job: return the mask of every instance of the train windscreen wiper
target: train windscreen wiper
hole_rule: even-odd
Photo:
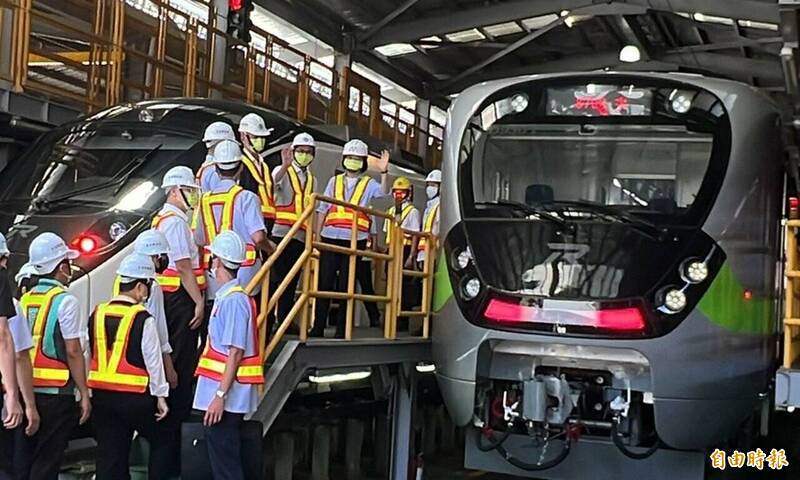
[[[527,216],[532,215],[550,222],[557,225],[562,228],[569,228],[570,226],[568,222],[551,213],[544,208],[539,206],[526,204],[519,202],[504,200],[498,200],[491,202],[476,202],[475,205],[488,206],[495,206],[511,208],[523,213]]]
[[[34,210],[40,213],[48,211],[55,205],[72,199],[79,196],[113,187],[116,187],[112,196],[116,196],[129,178],[155,154],[160,150],[163,145],[162,143],[146,153],[137,157],[132,160],[116,174],[107,181],[52,198],[46,196],[33,198],[32,205]]]
[[[557,201],[541,202],[541,205],[560,207],[573,207],[577,209],[582,209],[589,212],[610,217],[631,225],[639,231],[649,237],[655,240],[661,240],[664,231],[656,225],[650,222],[615,207],[600,203],[582,200],[572,200],[568,201],[558,200]]]

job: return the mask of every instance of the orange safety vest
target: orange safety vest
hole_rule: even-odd
[[[365,175],[359,179],[350,198],[345,198],[345,174],[335,176],[334,195],[335,199],[355,205],[359,205],[363,197],[371,178]],[[351,229],[354,211],[352,208],[331,204],[326,215],[324,226],[330,226]],[[370,228],[370,218],[365,212],[357,211],[357,227],[358,231],[368,233]]]
[[[423,232],[428,233],[432,233],[435,220],[438,214],[440,204],[437,204],[430,209],[425,216],[423,223]],[[418,241],[418,250],[426,250],[427,239],[423,237]]]
[[[156,280],[162,288],[165,293],[172,293],[178,290],[181,286],[181,279],[180,274],[176,269],[168,268],[161,273],[156,275]],[[207,289],[206,272],[202,265],[193,270],[197,283],[201,291]],[[152,219],[151,228],[158,230],[162,222],[166,219],[177,215],[173,212],[168,212],[164,214],[159,213]],[[115,296],[118,292],[119,284],[119,277],[115,281],[114,288]]]
[[[106,303],[98,306],[94,314],[94,327],[92,333],[92,356],[86,385],[94,389],[133,393],[144,393],[149,383],[149,375],[145,368],[130,364],[127,357],[131,336],[135,321],[138,315],[147,311],[143,305],[129,305],[110,303]],[[113,342],[109,351],[106,335],[106,320],[108,316],[120,319]]]
[[[234,210],[237,196],[244,190],[240,185],[234,185],[228,191],[219,193],[208,192],[203,194],[201,198],[200,205],[206,242],[210,245],[219,233],[224,231],[233,230]],[[248,267],[255,265],[257,258],[257,253],[254,245],[250,243],[246,243],[246,250],[245,261],[241,266]],[[203,264],[208,266],[212,255],[207,247],[204,252]],[[214,212],[214,206],[222,206],[222,211],[220,221],[218,225]]]
[[[415,209],[414,205],[409,202],[403,208],[401,212],[400,219],[400,223],[401,227],[404,222],[410,213]],[[385,240],[387,247],[391,241],[391,233],[392,229],[389,223],[387,223],[386,237]],[[409,246],[413,244],[412,236],[404,234],[404,239],[403,244]],[[387,213],[394,218],[395,216],[395,208],[394,206],[389,209]]]
[[[53,309],[54,303],[58,297],[67,294],[61,286],[48,286],[40,284],[39,288],[35,288],[24,294],[20,300],[20,304],[23,315],[31,324],[31,314],[35,312],[32,324],[33,347],[30,352],[33,369],[33,387],[65,387],[70,379],[70,371],[65,359],[56,358],[58,349],[55,345],[56,331],[59,327],[58,323],[57,310]],[[51,350],[47,354],[45,350]]]
[[[268,169],[264,168],[261,161],[251,159],[245,151],[242,157],[242,161],[249,172],[258,184],[258,190],[257,194],[261,202],[262,213],[265,218],[276,218],[276,209],[274,201],[272,179]]]
[[[248,357],[244,357],[237,368],[236,379],[241,384],[264,384],[263,352],[263,344],[259,341],[256,308],[255,300],[248,297],[251,309],[251,321],[253,330],[254,344],[257,350],[256,354]],[[209,338],[199,360],[195,375],[205,377],[217,381],[221,381],[224,373],[228,355],[214,349]],[[241,286],[235,286],[226,292],[223,297],[236,293],[247,294]],[[226,321],[240,321],[240,318],[230,318]]]
[[[306,170],[306,179],[305,188],[301,187],[299,178],[294,168],[290,166],[287,172],[293,193],[291,204],[283,205],[276,205],[276,224],[291,226],[298,221],[310,198],[313,193],[314,185],[314,178],[310,171]],[[305,223],[300,229],[305,230],[306,228]]]

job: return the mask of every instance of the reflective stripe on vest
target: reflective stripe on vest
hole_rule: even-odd
[[[408,216],[413,210],[415,208],[413,204],[407,203],[403,208],[401,212],[400,219],[400,224],[402,228],[402,226]],[[403,245],[412,245],[413,241],[411,235],[404,234],[404,238]],[[391,233],[392,229],[390,226],[387,228],[385,241],[387,246],[391,241]],[[395,216],[395,208],[394,206],[389,209],[387,213],[394,218]]]
[[[290,166],[287,173],[292,189],[292,201],[287,205],[276,205],[276,224],[286,225],[291,227],[300,217],[308,202],[310,197],[313,193],[314,185],[314,178],[310,171],[306,170],[306,179],[305,188],[301,187],[299,177],[294,168]],[[300,230],[305,230],[305,223]]]
[[[127,360],[127,352],[130,345],[130,335],[134,320],[138,314],[147,311],[143,305],[123,305],[107,303],[98,306],[94,316],[94,328],[92,334],[92,357],[87,382],[90,388],[95,389],[134,393],[144,393],[149,383],[149,376],[146,369],[132,365]],[[106,336],[106,319],[109,316],[121,318],[109,353],[107,349],[108,344]],[[136,347],[141,348],[141,344]]]
[[[423,232],[428,233],[433,233],[433,227],[439,208],[440,204],[436,204],[436,205],[429,209],[426,213],[423,223]],[[427,238],[421,237],[418,243],[418,250],[425,250],[427,243]]]
[[[255,355],[244,357],[237,368],[236,379],[240,384],[264,384],[263,355],[263,343],[259,341],[255,299],[248,298],[250,303],[254,345],[257,351]],[[209,337],[204,350],[199,360],[195,375],[205,377],[217,381],[221,381],[224,373],[228,355],[217,351],[211,346],[211,338]],[[236,293],[247,294],[241,286],[236,286],[225,292],[224,297]],[[229,318],[225,321],[239,321],[239,318]]]
[[[363,197],[371,178],[366,176],[361,177],[358,181],[354,189],[350,198],[345,198],[345,174],[335,176],[334,195],[335,199],[355,205],[359,205]],[[330,226],[350,229],[352,226],[353,214],[354,210],[352,208],[331,204],[325,218],[324,226]],[[369,232],[370,224],[370,220],[368,215],[358,210],[357,217],[357,229],[361,232]]]
[[[164,292],[169,293],[173,293],[179,289],[181,285],[181,278],[179,272],[174,269],[166,269],[161,273],[156,275],[156,281]],[[202,292],[207,288],[206,273],[203,268],[199,268],[193,270],[198,286]],[[119,295],[121,279],[116,275],[113,287],[112,293],[113,297]]]
[[[33,368],[33,387],[65,387],[71,375],[66,361],[56,359],[57,351],[55,344],[55,335],[58,324],[57,308],[53,308],[57,298],[67,293],[62,287],[50,284],[41,284],[37,287],[44,287],[48,289],[43,291],[36,287],[30,291],[24,294],[20,300],[21,311],[32,327],[33,348],[29,350]],[[49,354],[44,350],[50,350]]]
[[[253,244],[245,244],[245,262],[240,266],[245,267],[250,267],[256,264],[258,257],[257,250]],[[210,268],[210,264],[212,255],[208,247],[205,247],[203,254],[203,264],[206,268]]]
[[[167,269],[163,272],[156,275],[156,280],[162,288],[165,293],[172,293],[176,291],[180,288],[181,284],[180,274],[174,269]],[[202,265],[198,268],[193,270],[198,286],[201,291],[207,289],[206,274],[205,270]],[[159,229],[160,224],[166,219],[177,215],[173,212],[168,212],[163,215],[159,214],[154,217],[150,227],[154,229]],[[117,276],[115,280],[114,289],[114,296],[118,295],[119,289],[119,277]]]
[[[223,231],[232,230],[234,215],[234,210],[236,197],[244,190],[240,185],[234,185],[227,192],[215,193],[207,192],[202,195],[200,203],[201,211],[206,242],[210,245],[219,233]],[[214,212],[214,206],[222,206],[222,210],[219,225],[217,222]]]
[[[251,175],[258,184],[258,192],[256,192],[261,202],[262,213],[265,217],[274,218],[276,213],[276,208],[274,202],[272,180],[268,170],[263,167],[260,160],[254,160],[250,158],[246,152],[242,157],[243,163]],[[258,167],[255,162],[259,163]]]

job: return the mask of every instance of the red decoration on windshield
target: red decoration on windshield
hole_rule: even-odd
[[[600,116],[609,116],[610,112],[605,97],[585,97],[576,99],[575,108],[579,110],[591,110]]]

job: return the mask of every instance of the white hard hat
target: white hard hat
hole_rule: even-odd
[[[176,166],[167,171],[162,180],[162,188],[167,189],[174,187],[182,187],[199,188],[194,174],[190,168],[185,166]]]
[[[29,278],[38,274],[31,263],[25,263],[19,270],[17,274],[15,275],[14,279],[16,284],[20,284],[22,280]]]
[[[239,126],[239,133],[246,133],[258,137],[265,137],[269,135],[269,132],[262,117],[254,113],[250,113],[241,118]]]
[[[164,234],[158,230],[154,229],[150,229],[139,234],[134,243],[134,253],[151,256],[165,254],[169,252],[169,245]]]
[[[245,244],[241,237],[235,231],[227,230],[219,234],[210,245],[209,249],[212,254],[222,260],[222,262],[226,267],[234,269],[239,267],[245,260],[246,249]]]
[[[300,146],[309,146],[315,148],[315,140],[310,134],[306,133],[298,133],[294,138],[292,144],[292,149]]]
[[[122,260],[116,272],[122,278],[123,284],[135,280],[148,280],[155,279],[156,275],[154,264],[150,256],[137,253],[133,253]]]
[[[347,156],[351,155],[353,156],[368,157],[368,148],[366,144],[362,141],[358,139],[354,139],[349,141],[344,145],[343,152],[343,156]]]
[[[61,262],[67,259],[71,260],[79,257],[79,252],[68,247],[62,238],[55,234],[50,232],[45,232],[36,237],[31,243],[29,247],[29,261],[32,265],[37,275],[46,275],[52,273]]]
[[[203,138],[203,142],[209,142],[227,140],[236,140],[235,132],[229,123],[218,121],[210,124],[205,130]]]
[[[10,252],[7,245],[7,241],[5,237],[1,232],[0,235],[0,256],[5,256],[10,254]]]
[[[239,164],[242,160],[242,152],[238,142],[226,140],[221,142],[214,148],[213,159],[213,163],[224,170],[230,170],[238,167]]]
[[[433,169],[427,176],[425,180],[427,184],[427,182],[430,182],[441,183],[442,181],[442,174],[441,170],[437,169]]]

